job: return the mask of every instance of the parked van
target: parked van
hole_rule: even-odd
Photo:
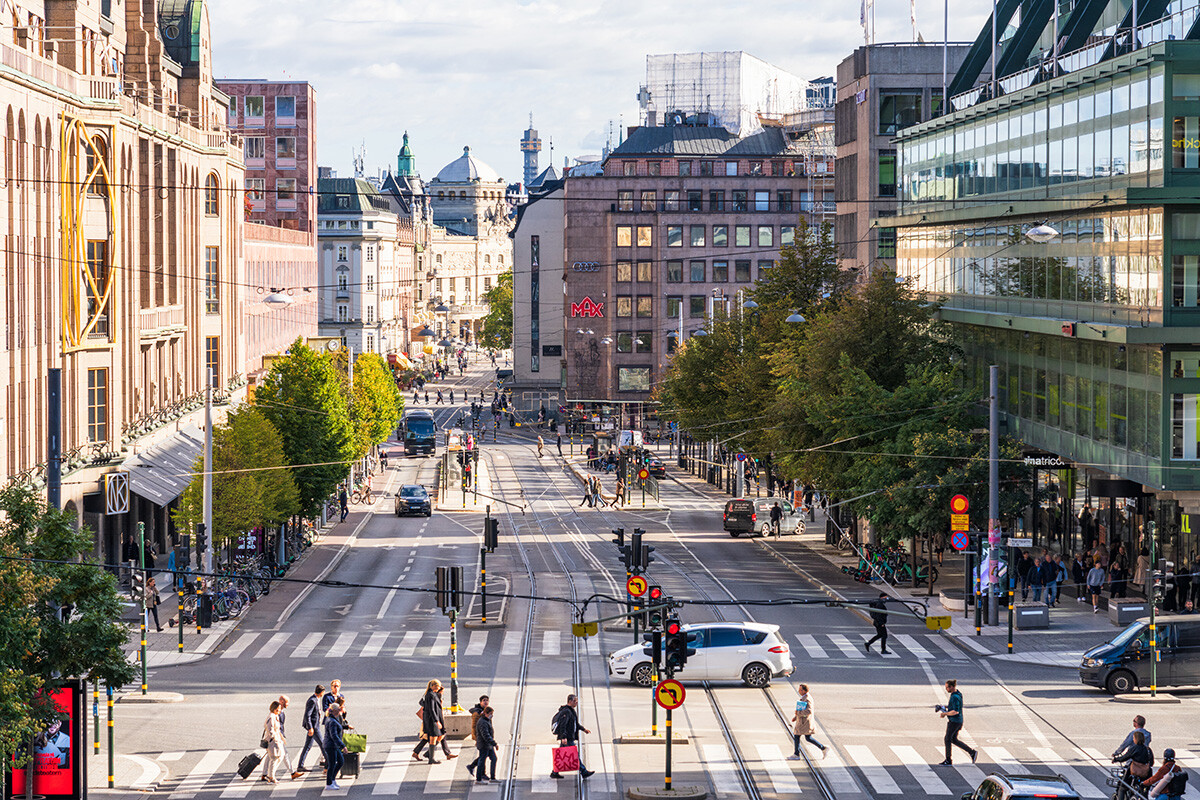
[[[743,498],[733,499],[726,502],[723,517],[723,527],[735,539],[740,533],[770,535],[770,513],[772,505],[779,503],[782,513],[780,528],[781,534],[797,534],[804,533],[805,528],[801,512],[785,499],[780,497],[767,497],[763,498]]]
[[[1086,685],[1101,687],[1114,694],[1127,693],[1151,684],[1151,658],[1149,618],[1145,617],[1128,626],[1110,641],[1084,652],[1079,670],[1081,682]],[[1200,685],[1200,615],[1164,615],[1156,617],[1156,648],[1159,654],[1155,678],[1157,687]]]

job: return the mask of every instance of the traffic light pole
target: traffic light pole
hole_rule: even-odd
[[[459,705],[458,698],[457,663],[457,652],[456,623],[457,613],[453,608],[449,611],[450,627],[451,682],[451,712],[458,712],[462,710]]]
[[[480,554],[480,590],[482,610],[481,613],[481,622],[487,623],[486,566],[486,561],[487,547],[481,547]]]
[[[1157,588],[1157,568],[1154,523],[1150,521],[1149,527],[1150,537],[1150,584],[1151,588],[1150,597],[1149,631],[1151,663],[1151,679],[1150,694],[1152,698],[1156,697],[1157,683],[1157,666],[1158,654],[1156,622]]]
[[[139,542],[139,558],[140,570],[142,578],[140,595],[141,621],[140,659],[141,665],[141,691],[143,696],[148,693],[147,663],[147,615],[146,594],[148,587],[148,581],[146,572],[145,551],[145,522],[138,522]]]

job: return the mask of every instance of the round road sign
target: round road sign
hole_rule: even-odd
[[[638,471],[638,478],[645,481],[649,476],[648,469],[643,468]]]
[[[957,514],[963,514],[968,512],[969,508],[969,503],[968,499],[965,495],[959,494],[951,497],[951,512]]]
[[[631,596],[640,597],[647,591],[648,584],[645,578],[638,575],[630,577],[627,581],[627,591]]]
[[[685,696],[685,690],[682,684],[672,678],[659,683],[656,688],[655,698],[658,704],[665,709],[671,710],[679,707],[683,704]]]
[[[740,452],[736,454],[736,460],[740,462],[744,462],[746,460],[746,456],[744,452]]]
[[[970,541],[970,537],[966,531],[953,531],[950,541],[953,548],[960,551],[969,547]]]

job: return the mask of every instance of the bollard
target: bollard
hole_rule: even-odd
[[[114,727],[113,715],[114,703],[113,691],[111,685],[106,684],[107,702],[108,752],[108,788],[115,788],[115,783]]]
[[[100,753],[100,723],[99,700],[99,688],[98,679],[94,679],[93,684],[93,707],[94,729],[94,754]]]
[[[183,636],[183,615],[184,597],[182,575],[181,571],[176,574],[176,583],[178,606],[177,615],[178,613],[178,652],[183,653],[184,649]]]

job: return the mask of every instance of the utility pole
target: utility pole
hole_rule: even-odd
[[[213,571],[213,536],[212,517],[213,513],[212,486],[213,465],[212,404],[212,384],[214,375],[212,368],[205,368],[205,431],[204,442],[203,513],[204,529],[206,533],[202,569],[205,574],[201,581],[206,593],[209,581],[208,577]]]
[[[49,368],[47,374],[48,427],[47,432],[47,501],[50,508],[61,509],[61,368]]]
[[[988,586],[987,595],[989,607],[989,625],[999,625],[998,566],[1000,539],[999,500],[999,418],[998,399],[999,385],[997,365],[991,365],[989,369],[990,377],[989,404],[989,489],[988,512]]]
[[[141,621],[140,659],[141,667],[141,688],[143,696],[148,693],[147,666],[147,601],[146,594],[148,587],[148,578],[146,570],[145,551],[145,524],[142,520],[138,523],[139,543],[139,560],[142,577],[140,595]]]

